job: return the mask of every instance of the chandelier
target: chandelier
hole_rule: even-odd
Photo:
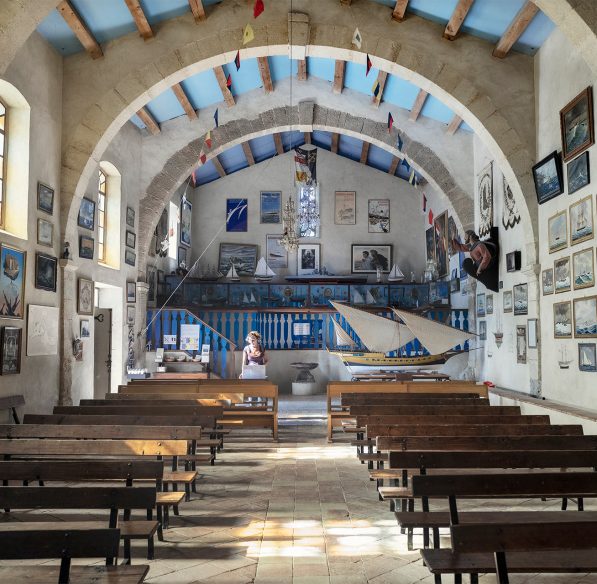
[[[283,235],[280,239],[280,244],[288,251],[294,251],[298,249],[299,241],[296,224],[296,207],[292,198],[290,195],[283,209],[282,214],[283,227],[284,231]]]

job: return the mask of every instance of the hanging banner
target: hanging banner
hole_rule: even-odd
[[[317,183],[316,174],[317,148],[314,148],[309,150],[299,147],[295,148],[296,180],[296,182],[306,186],[312,186]]]

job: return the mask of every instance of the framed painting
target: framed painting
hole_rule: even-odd
[[[167,239],[168,235],[168,213],[167,209],[164,209],[158,221],[154,234],[154,244],[151,249],[154,251],[154,255],[161,252],[162,248],[162,243]]]
[[[542,291],[543,295],[548,295],[554,293],[554,272],[553,268],[550,268],[542,271]]]
[[[480,320],[479,323],[479,340],[487,340],[487,322],[484,320]]]
[[[126,264],[131,266],[135,266],[136,260],[136,255],[134,252],[127,249],[126,251],[125,249],[125,262]]]
[[[554,261],[554,285],[555,293],[559,293],[571,290],[571,281],[570,260],[569,256],[567,256]]]
[[[514,311],[514,315],[524,315],[528,314],[528,284],[526,283],[514,285],[513,288],[513,295]]]
[[[491,294],[487,294],[486,297],[486,315],[490,315],[493,314],[494,310],[493,295]]]
[[[280,234],[273,235],[266,235],[266,263],[272,268],[288,268],[288,252],[280,242],[282,235]]]
[[[86,259],[93,259],[94,255],[94,238],[82,235],[79,238],[79,257]]]
[[[356,191],[335,191],[334,216],[334,223],[338,225],[356,225]]]
[[[593,219],[593,197],[590,195],[572,204],[569,209],[570,227],[570,244],[573,245],[593,238],[594,234]]]
[[[260,196],[260,224],[277,224],[281,223],[281,191],[276,191],[272,192],[268,191],[261,191]]]
[[[351,273],[376,273],[379,266],[383,273],[389,273],[392,266],[392,244],[382,245],[378,245],[352,244],[351,249]]]
[[[58,261],[56,257],[40,253],[36,253],[35,272],[35,288],[49,291],[56,292],[57,273]]]
[[[573,302],[574,326],[574,338],[593,338],[597,337],[597,296],[574,299]]]
[[[135,319],[135,307],[133,306],[127,306],[127,324],[130,326],[134,325]]]
[[[553,304],[554,322],[554,334],[553,332],[554,339],[563,338],[572,338],[572,309],[570,300],[563,302],[558,302]]]
[[[181,200],[180,209],[180,243],[189,247],[191,246],[191,237],[192,215],[192,203],[183,196]]]
[[[548,237],[549,253],[553,253],[567,247],[568,245],[568,234],[567,211],[563,210],[548,219]]]
[[[572,263],[573,278],[572,276],[573,287],[575,290],[594,286],[595,282],[594,267],[594,248],[591,247],[573,254]]]
[[[20,319],[24,318],[25,294],[26,252],[0,242],[0,318]]]
[[[4,375],[19,374],[21,369],[22,339],[22,329],[17,327],[5,326],[0,329],[0,375]]]
[[[369,199],[368,204],[368,233],[390,233],[390,203],[389,199]]]
[[[541,204],[559,195],[563,192],[563,175],[561,158],[558,152],[554,151],[532,167],[533,176],[538,203]]]
[[[258,246],[253,244],[225,243],[220,243],[218,269],[223,274],[227,274],[233,263],[239,276],[253,276],[256,268]]]
[[[572,194],[590,183],[590,171],[589,152],[587,151],[582,154],[567,164],[567,172],[568,194]]]
[[[427,262],[431,261],[435,262],[435,247],[434,228],[430,227],[425,231],[426,247],[426,260]]]
[[[450,281],[450,291],[451,293],[455,293],[459,291],[460,289],[460,279],[456,277],[457,278],[452,278]]]
[[[41,218],[38,218],[37,223],[37,244],[52,247],[53,245],[53,225],[51,222]]]
[[[156,269],[148,267],[146,273],[146,279],[148,286],[148,294],[147,298],[148,302],[155,302],[156,298]]]
[[[90,321],[87,319],[81,319],[80,324],[80,338],[90,338]]]
[[[48,186],[38,181],[37,190],[37,208],[42,211],[50,215],[53,215],[54,196],[54,190]]]
[[[478,317],[482,317],[486,315],[486,312],[485,293],[480,293],[476,295],[476,314]]]
[[[538,318],[527,319],[527,340],[528,348],[538,348]]]
[[[125,242],[127,247],[129,247],[133,249],[135,249],[136,245],[136,234],[128,230],[126,230],[126,237]]]
[[[594,141],[593,98],[591,85],[585,89],[566,105],[560,112],[560,120],[563,157],[566,162],[592,145]]]
[[[248,199],[230,198],[226,200],[226,232],[247,232],[248,226]]]
[[[516,204],[516,200],[509,185],[506,180],[506,179],[502,174],[502,191],[503,195],[502,202],[502,224],[506,230],[513,228],[520,222],[521,217]]]
[[[177,265],[180,266],[184,264],[184,267],[188,266],[187,265],[187,248],[180,246],[178,248]]]
[[[520,325],[516,327],[516,342],[517,364],[526,364],[527,360],[527,333],[525,325]]]
[[[479,207],[479,215],[480,213],[478,234],[480,238],[489,235],[493,226],[493,162],[490,162],[479,174],[477,180]]]
[[[59,307],[43,306],[28,304],[27,342],[26,356],[31,356],[54,355],[58,355],[59,323]],[[76,336],[74,330],[72,335]]]
[[[90,199],[83,197],[81,201],[80,206],[78,218],[78,226],[90,230],[94,230],[95,222],[95,202]]]
[[[298,266],[297,271],[298,275],[304,275],[316,273],[319,271],[320,263],[320,244],[299,244],[298,249]]]
[[[503,296],[503,312],[506,313],[511,313],[513,309],[512,298],[512,291],[504,291]]]
[[[579,371],[592,372],[597,371],[597,345],[594,343],[579,343],[578,348],[579,352],[578,357]]]
[[[448,216],[446,210],[434,219],[435,241],[435,257],[438,268],[438,273],[440,278],[446,276],[448,273],[448,267],[449,261],[447,235],[448,235]]]
[[[83,278],[79,278],[78,283],[77,308],[78,314],[89,315],[93,315],[94,301],[94,281]]]
[[[132,281],[128,281],[126,284],[126,302],[129,303],[135,303],[136,301],[136,283]]]
[[[135,222],[135,210],[131,207],[127,206],[126,213],[126,222],[127,226],[134,228]]]
[[[458,253],[458,249],[453,249],[452,244],[452,240],[456,240],[459,241],[459,237],[457,227],[454,219],[451,215],[448,218],[448,249],[450,257],[455,254]]]

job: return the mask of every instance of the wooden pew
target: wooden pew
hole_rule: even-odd
[[[439,416],[446,415],[472,415],[481,414],[498,416],[501,415],[520,415],[520,406],[501,406],[479,405],[420,405],[422,406],[404,404],[396,405],[386,404],[384,405],[359,405],[351,406],[350,412],[352,416],[365,415],[435,415]]]
[[[183,393],[184,388],[181,388],[180,392],[155,393],[106,393],[104,399],[108,400],[121,401],[141,399],[148,400],[198,400],[207,399],[224,400],[228,401],[232,404],[240,404],[244,402],[244,393],[209,393],[205,394],[187,393]]]
[[[214,416],[221,420],[224,412],[222,407],[196,406],[163,406],[156,403],[155,405],[143,406],[119,405],[117,404],[105,406],[55,406],[52,413],[57,414],[96,415],[104,415],[108,416],[112,415],[167,416],[198,416],[205,415]]]
[[[140,584],[144,581],[149,569],[149,565],[71,566],[71,559],[84,558],[117,557],[121,530],[113,528],[100,528],[96,522],[82,522],[78,525],[72,522],[55,524],[44,522],[32,524],[3,524],[0,528],[0,560],[60,560],[60,565],[0,565],[0,581],[8,583],[47,584],[69,584]]]
[[[449,400],[447,399],[474,400],[484,403],[488,403],[489,399],[480,397],[475,393],[431,393],[418,394],[406,393],[408,394],[399,393],[342,393],[341,398],[341,405],[347,407],[360,404],[380,404],[407,401],[411,399],[425,399],[429,400],[438,399]]]
[[[16,408],[21,407],[25,405],[25,400],[23,395],[18,394],[16,395],[11,395],[0,397],[0,410],[10,410],[12,418],[15,424],[19,424],[20,422],[18,414]]]

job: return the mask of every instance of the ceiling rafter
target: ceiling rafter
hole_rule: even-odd
[[[382,71],[380,70],[378,74],[377,82],[379,85],[378,94],[373,96],[373,102],[374,106],[378,108],[382,100],[384,90],[388,74],[386,71]]]
[[[450,41],[455,40],[464,21],[474,1],[475,0],[460,0],[453,11],[449,21],[445,29],[443,36]]]
[[[271,93],[274,89],[272,81],[268,58],[266,55],[262,57],[257,57],[257,60],[261,78],[263,84],[264,90],[266,94]]]
[[[342,92],[344,84],[345,62],[344,60],[336,60],[335,63],[334,77],[333,84],[332,88],[334,93],[339,94]]]
[[[141,5],[140,6],[139,0],[124,0],[134,20],[141,37],[145,40],[147,40],[153,37],[153,32]]]
[[[255,162],[251,147],[248,141],[246,141],[242,143],[242,147],[247,161],[250,167],[251,166],[255,164]]]
[[[213,164],[221,178],[223,178],[227,176],[227,174],[219,159],[217,155],[211,159],[211,160]]]
[[[388,170],[388,174],[393,175],[395,175],[396,171],[401,160],[398,156],[393,156],[392,161]]]
[[[63,18],[76,36],[79,41],[94,60],[103,56],[103,52],[99,44],[82,19],[75,9],[68,0],[63,0],[58,4],[57,8]]]
[[[142,121],[145,125],[148,130],[152,135],[156,135],[160,133],[161,129],[158,123],[154,118],[146,107],[142,107],[141,109],[136,112],[138,116]]]
[[[178,82],[172,86],[172,90],[183,109],[190,120],[197,119],[198,116],[190,102],[182,86]]]
[[[493,56],[499,58],[504,58],[508,53],[514,44],[520,37],[538,12],[539,8],[532,1],[527,0],[510,24],[498,42],[493,52]]]
[[[196,23],[202,22],[206,19],[206,15],[202,0],[188,0],[189,5]]]
[[[397,0],[392,14],[392,19],[399,22],[403,21],[404,19],[409,0]]]
[[[227,79],[222,66],[216,66],[213,70],[215,75],[223,97],[229,108],[235,105],[235,99],[227,85]]]
[[[446,132],[448,135],[452,135],[456,133],[462,122],[463,121],[461,117],[456,114],[455,114],[449,124],[447,128]]]
[[[360,161],[361,164],[367,164],[368,155],[370,146],[370,143],[366,141],[363,141],[363,144],[361,152]]]
[[[307,63],[306,59],[301,59],[303,60],[298,60],[297,79],[301,81],[306,81],[307,79]]]
[[[278,132],[273,134],[274,141],[275,143],[276,151],[278,155],[283,155],[284,151],[281,134]]]
[[[421,113],[426,100],[429,94],[426,90],[421,89],[418,94],[413,105],[409,118],[412,121],[416,121]]]
[[[336,154],[338,153],[339,143],[339,139],[340,137],[338,133],[334,132],[333,134],[332,132],[331,151],[332,153]]]

